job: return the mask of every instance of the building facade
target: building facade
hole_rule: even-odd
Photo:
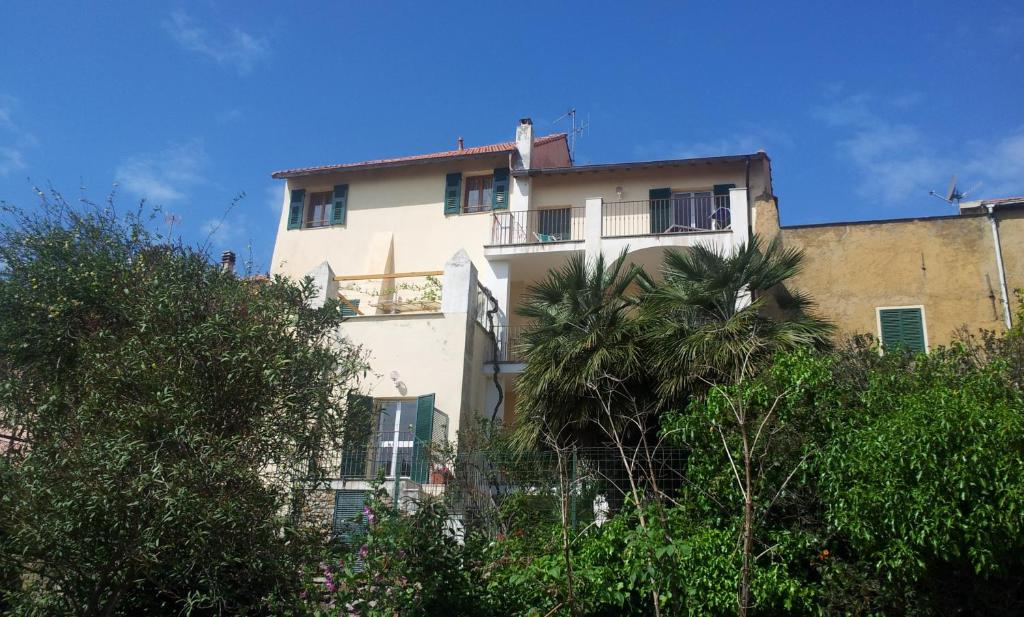
[[[791,284],[816,299],[820,315],[835,323],[840,335],[868,333],[882,340],[924,350],[950,341],[959,326],[1002,330],[1010,323],[1011,291],[1022,286],[1024,199],[964,204],[961,214],[948,217],[781,227],[768,156],[763,152],[729,156],[577,166],[572,163],[565,133],[535,137],[530,119],[522,119],[508,142],[452,150],[407,157],[279,171],[272,176],[286,181],[271,272],[297,278],[312,276],[324,298],[339,298],[349,319],[341,326],[345,337],[368,350],[371,370],[364,384],[377,418],[365,458],[372,468],[346,462],[357,478],[380,472],[427,486],[441,482],[418,458],[419,443],[452,438],[476,416],[514,422],[515,381],[523,366],[515,355],[515,341],[525,324],[515,310],[528,287],[575,254],[613,258],[626,251],[630,260],[656,275],[665,251],[703,244],[729,249],[746,242],[753,233],[805,251],[804,270]]]
[[[502,143],[393,159],[280,171],[273,176],[286,181],[271,272],[297,278],[312,275],[324,298],[338,297],[350,318],[342,326],[344,336],[367,349],[372,370],[364,386],[380,411],[378,446],[391,468],[400,468],[415,442],[440,431],[450,439],[475,416],[514,421],[514,382],[522,368],[514,354],[516,336],[524,324],[514,309],[529,286],[575,254],[616,256],[625,249],[634,262],[656,272],[665,250],[703,243],[729,248],[746,242],[755,227],[757,209],[774,212],[769,159],[763,152],[733,156],[581,166],[572,164],[565,134],[534,136],[532,123],[526,118],[516,126],[515,139]],[[432,424],[423,419],[433,405]]]
[[[820,314],[835,324],[840,337],[867,333],[883,344],[900,343],[915,351],[926,351],[938,345],[947,345],[963,332],[976,334],[978,330],[1003,331],[1011,327],[1019,305],[1014,291],[1024,287],[1024,198],[1010,198],[961,203],[959,214],[905,219],[784,226],[777,231],[785,247],[801,249],[805,255],[803,271],[791,281],[792,286],[813,296]]]

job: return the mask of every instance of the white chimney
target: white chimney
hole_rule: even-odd
[[[531,118],[521,119],[516,131],[516,147],[518,152],[520,165],[516,168],[527,169],[531,169],[531,163],[533,144],[533,127]]]

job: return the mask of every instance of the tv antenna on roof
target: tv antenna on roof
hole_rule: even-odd
[[[577,111],[575,107],[570,107],[567,111],[552,122],[553,125],[564,119],[569,118],[571,123],[571,128],[569,132],[569,144],[570,158],[575,159],[575,149],[577,137],[582,136],[585,132],[589,136],[590,119],[588,113],[586,121],[577,126]]]
[[[938,198],[952,205],[959,207],[961,200],[974,193],[980,187],[982,183],[977,183],[970,189],[966,191],[960,191],[957,187],[957,176],[953,174],[948,188],[943,196],[933,191],[929,191],[929,194]]]

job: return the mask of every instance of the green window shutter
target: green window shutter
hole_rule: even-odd
[[[453,214],[459,214],[461,210],[460,206],[462,175],[461,173],[449,173],[446,177],[446,184],[444,198],[444,212],[446,215]]]
[[[650,225],[651,233],[662,233],[670,226],[670,210],[671,188],[649,189],[650,211]]]
[[[365,528],[364,509],[368,492],[361,490],[348,490],[344,489],[335,491],[335,499],[332,526],[333,535],[344,542],[350,542],[354,533],[358,532]]]
[[[921,309],[915,308],[905,308],[901,309],[885,309],[880,311],[879,317],[881,328],[881,341],[883,350],[890,350],[901,348],[914,353],[925,352],[925,336]]]
[[[373,401],[372,397],[356,394],[348,394],[342,439],[342,452],[340,474],[342,478],[368,478],[375,470],[367,470],[368,453],[371,446],[372,433],[376,424]]]
[[[492,208],[496,210],[501,209],[507,209],[509,205],[508,195],[509,191],[509,169],[505,168],[494,169],[492,199]]]
[[[331,219],[331,225],[345,225],[347,218],[347,204],[348,184],[334,186]]]
[[[344,317],[352,317],[358,314],[354,309],[342,301],[341,306],[341,315]],[[360,299],[350,299],[347,301],[356,308],[358,308],[360,303]]]
[[[414,442],[412,471],[411,478],[421,484],[426,483],[429,477],[430,467],[430,449],[433,438],[433,423],[435,400],[435,394],[427,394],[417,398],[417,409]]]
[[[305,193],[305,189],[296,189],[291,191],[291,195],[289,215],[287,229],[296,229],[301,228],[304,207]]]

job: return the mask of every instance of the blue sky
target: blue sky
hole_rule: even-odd
[[[951,174],[959,174],[963,189],[982,181],[980,196],[1024,195],[1024,6],[1010,2],[890,2],[754,2],[588,3],[575,6],[557,2],[150,3],[11,2],[4,7],[0,37],[0,199],[31,208],[34,186],[52,186],[69,196],[103,200],[117,182],[118,203],[127,209],[143,197],[176,217],[175,232],[218,253],[231,247],[245,260],[250,245],[257,270],[268,267],[280,204],[280,186],[268,176],[275,169],[434,151],[453,147],[460,134],[468,146],[512,139],[517,118],[531,116],[540,134],[565,129],[551,122],[572,104],[591,119],[591,131],[577,145],[579,163],[739,153],[765,148],[773,158],[774,179],[784,224],[953,213],[926,191],[944,189]],[[224,216],[233,196],[247,195]]]

